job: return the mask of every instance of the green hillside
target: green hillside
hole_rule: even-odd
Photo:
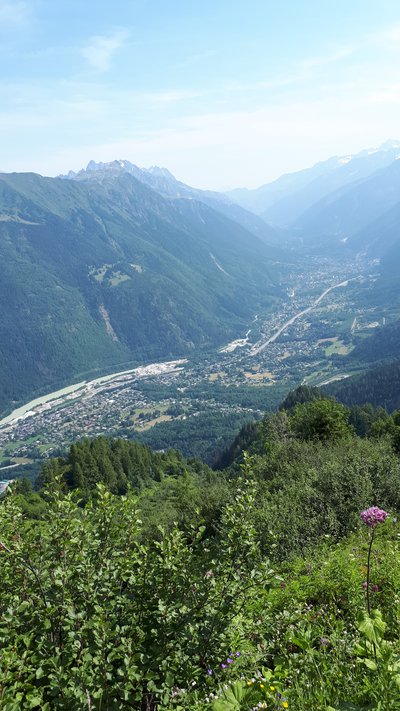
[[[385,408],[389,413],[400,408],[400,362],[398,361],[370,369],[363,373],[348,378],[344,381],[338,382],[325,387],[324,391],[333,395],[342,402],[348,405],[361,405],[365,403],[370,403],[375,406],[380,406]]]
[[[0,253],[2,276],[0,287],[1,314],[0,319],[0,411],[31,395],[102,368],[187,354],[195,349],[221,343],[234,336],[259,305],[267,306],[280,294],[276,285],[282,268],[272,258],[268,246],[251,233],[207,206],[191,200],[173,201],[164,198],[128,174],[101,182],[80,182],[46,178],[33,174],[1,174],[0,179]]]
[[[398,598],[400,592],[398,530],[400,503],[400,413],[384,420],[378,416],[368,434],[356,435],[350,409],[305,387],[287,399],[285,408],[240,433],[251,454],[234,453],[230,466],[222,472],[213,472],[199,461],[186,462],[177,452],[155,453],[138,444],[102,438],[74,443],[67,456],[45,463],[39,482],[40,493],[30,494],[25,483],[12,486],[0,501],[0,670],[2,678],[0,706],[11,709],[133,709],[151,711],[249,711],[260,709],[307,711],[398,711],[400,704]]]

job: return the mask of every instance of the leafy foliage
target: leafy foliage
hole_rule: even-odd
[[[176,452],[153,453],[141,444],[103,438],[74,444],[67,456],[44,464],[40,493],[32,494],[24,483],[11,490],[0,502],[0,707],[7,709],[137,709],[143,711],[252,711],[259,708],[326,711],[355,710],[400,711],[399,660],[400,535],[395,513],[400,511],[400,459],[395,445],[399,416],[360,410],[357,415],[333,400],[318,398],[266,416],[263,422],[245,428],[241,436],[253,454],[236,457],[224,472],[214,472],[197,460],[187,461]],[[391,514],[376,526],[368,539],[359,512],[374,505],[382,506]],[[43,502],[35,519],[28,505],[33,495]],[[365,428],[360,438],[350,424],[352,418]]]
[[[273,575],[266,560],[261,560],[254,529],[249,524],[249,515],[254,503],[254,484],[245,476],[234,501],[225,507],[221,521],[218,547],[203,539],[203,528],[192,529],[186,534],[176,528],[156,542],[140,540],[140,520],[132,497],[114,497],[102,487],[98,487],[96,501],[81,509],[71,493],[65,497],[57,489],[51,494],[45,519],[39,527],[25,521],[17,502],[11,495],[0,508],[2,537],[0,554],[1,580],[0,666],[2,678],[0,697],[2,708],[124,708],[155,708],[161,699],[167,703],[174,688],[181,688],[192,679],[204,687],[208,678],[207,670],[214,667],[234,642],[238,643],[243,634],[240,622],[259,588],[268,589]]]

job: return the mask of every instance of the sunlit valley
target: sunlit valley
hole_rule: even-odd
[[[54,299],[26,318],[22,312],[3,314],[4,349],[6,329],[14,329],[16,335],[8,344],[15,357],[4,358],[3,413],[0,442],[6,466],[34,463],[62,451],[77,438],[104,434],[136,438],[156,449],[179,448],[187,456],[201,456],[212,466],[244,423],[275,409],[287,392],[300,384],[323,386],[354,376],[396,358],[399,312],[398,279],[394,267],[400,248],[395,218],[400,145],[390,141],[375,151],[365,151],[353,158],[327,160],[315,178],[316,167],[292,176],[289,195],[271,197],[284,178],[255,191],[270,208],[286,200],[286,216],[307,188],[307,215],[326,216],[325,203],[335,204],[336,223],[328,215],[318,232],[296,226],[307,218],[295,216],[295,224],[272,226],[222,194],[198,191],[178,182],[167,170],[142,171],[127,161],[89,165],[88,170],[54,180],[32,175],[2,176],[4,199],[2,222],[5,259],[17,241],[23,283],[18,283],[20,272],[10,271],[5,289],[38,299],[54,290]],[[365,201],[353,196],[373,190],[377,184],[383,197],[372,206],[365,225]],[[50,394],[52,384],[63,387],[40,404],[20,408],[23,397]],[[34,294],[38,268],[47,281],[45,289]],[[63,239],[52,232],[52,223],[63,225]],[[72,303],[80,316],[71,322]],[[383,191],[390,180],[392,196]],[[180,362],[165,369],[163,362]],[[27,196],[34,191],[36,204]],[[218,435],[214,430],[218,412]],[[313,190],[315,203],[309,206]]]

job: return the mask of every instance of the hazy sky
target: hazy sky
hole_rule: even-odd
[[[388,138],[400,139],[400,4],[398,0],[0,0],[0,171],[33,170],[50,176],[86,165],[89,160],[128,159],[141,166],[161,165],[169,168],[179,179],[198,187],[222,188],[260,185],[286,172],[305,167],[335,154],[345,154],[381,144]]]

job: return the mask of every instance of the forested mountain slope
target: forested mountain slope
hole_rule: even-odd
[[[370,176],[352,183],[330,193],[314,204],[296,220],[295,226],[308,236],[312,237],[330,235],[347,238],[365,228],[372,222],[383,215],[398,203],[400,192],[400,161],[396,160],[387,167],[375,172]]]
[[[334,395],[338,400],[348,405],[361,405],[366,403],[370,403],[377,408],[379,406],[384,408],[389,412],[400,409],[400,361],[387,364],[366,371],[366,372],[347,378],[343,381],[329,385],[324,388],[324,392]]]
[[[153,167],[149,169],[140,168],[126,160],[116,160],[106,163],[90,161],[86,169],[82,169],[77,174],[71,171],[65,176],[59,176],[64,178],[79,181],[93,181],[102,182],[128,173],[166,198],[173,199],[185,198],[206,204],[269,243],[274,243],[280,240],[280,233],[269,225],[260,217],[231,200],[224,194],[213,191],[196,189],[178,180],[165,168]]]
[[[33,174],[0,174],[0,254],[2,277],[0,284],[0,383],[0,409],[35,392],[45,390],[97,368],[185,354],[195,348],[221,343],[235,335],[260,303],[267,307],[279,294],[278,282],[282,263],[277,264],[267,245],[254,235],[206,205],[192,201],[175,202],[164,198],[128,174],[100,182],[83,182],[46,178]]]
[[[361,340],[346,358],[350,363],[364,365],[392,361],[398,358],[400,350],[400,320],[377,328],[373,335],[365,339]]]
[[[396,204],[369,224],[364,229],[357,232],[350,237],[348,241],[348,246],[352,249],[366,252],[369,256],[381,258],[390,264],[392,260],[390,256],[391,252],[399,252],[400,232],[399,228],[400,220],[400,200]],[[400,192],[397,196],[400,198]]]

